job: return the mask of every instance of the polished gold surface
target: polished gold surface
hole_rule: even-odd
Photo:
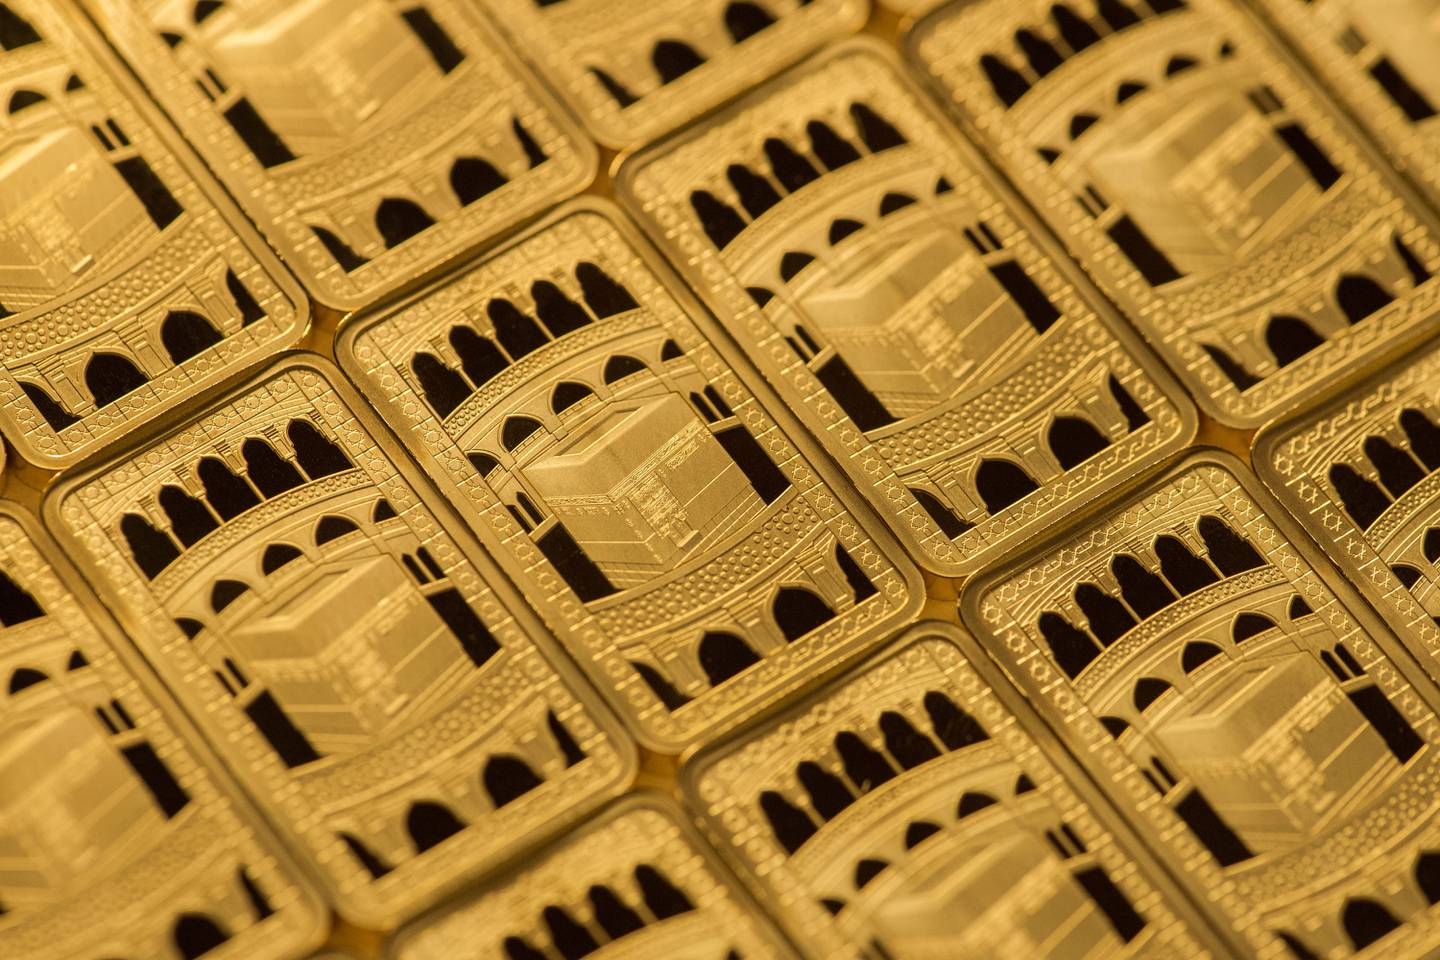
[[[762,3],[730,0],[653,0],[647,3],[616,3],[611,0],[562,0],[546,3],[529,0],[482,0],[526,56],[537,62],[579,111],[593,137],[610,147],[622,147],[646,140],[720,104],[827,42],[857,29],[865,20],[867,0],[766,0]]]
[[[406,930],[387,950],[388,960],[538,960],[552,956],[547,944],[564,956],[598,955],[621,958],[675,957],[679,960],[723,960],[744,957],[790,960],[794,955],[699,839],[684,810],[657,795],[641,792],[625,798],[557,842],[525,859],[515,870],[444,911]]]
[[[133,81],[67,0],[10,0],[0,33],[0,94],[8,104],[0,163],[0,246],[4,260],[0,281],[0,423],[20,454],[51,469],[72,463],[214,386],[243,367],[300,339],[310,313],[301,291],[183,145],[169,132]]]
[[[890,53],[867,43],[835,48],[706,121],[623,160],[616,180],[619,194],[709,301],[734,335],[927,569],[950,575],[974,572],[1076,508],[1182,447],[1195,434],[1195,411],[1174,382],[1122,327],[1094,293],[1007,198],[984,163],[905,79]]]
[[[73,585],[73,572],[31,518],[12,504],[0,502],[0,672],[7,690],[0,702],[0,852],[0,955],[17,960],[113,955],[167,958],[178,954],[266,960],[297,956],[322,940],[326,916],[322,903],[254,811],[235,796],[235,787],[192,740],[188,724],[173,717],[174,707],[125,644],[85,590]]]
[[[393,926],[539,834],[582,815],[633,777],[633,751],[608,715],[549,662],[538,624],[466,537],[447,528],[453,522],[411,466],[385,448],[391,441],[323,360],[299,353],[268,365],[185,425],[66,479],[46,495],[48,521],[85,567],[111,608],[264,806],[323,877],[332,900],[346,917],[373,926]]]
[[[10,441],[0,516],[0,757],[0,955],[51,960],[570,960],[581,957],[872,960],[1194,958],[1410,960],[1440,953],[1440,865],[1433,477],[1440,471],[1436,268],[1430,3],[1399,0],[954,0],[0,0],[0,75],[8,76],[1,168],[0,430]]]
[[[393,308],[349,322],[337,341],[338,358],[546,616],[646,744],[672,754],[718,732],[845,657],[861,651],[915,616],[922,600],[920,577],[893,542],[867,527],[796,425],[778,420],[783,408],[737,373],[729,345],[613,208],[589,203],[567,207],[522,238]]]
[[[1164,355],[1204,408],[1224,423],[1252,428],[1313,397],[1338,375],[1397,352],[1432,325],[1440,285],[1430,281],[1440,262],[1436,219],[1242,7],[1227,0],[1161,0],[1130,4],[1111,2],[1089,19],[1056,13],[1048,0],[973,0],[949,5],[915,28],[908,43],[911,54],[1092,276]]]
[[[1035,740],[1033,715],[1012,696],[999,696],[974,661],[985,656],[953,626],[929,621],[910,630],[887,651],[798,705],[701,754],[681,771],[684,795],[763,899],[783,918],[809,957],[1207,957],[1221,955],[1205,928],[1187,929],[1175,910],[1189,911],[1149,863],[1140,864],[1078,793],[1074,772],[1061,773]]]
[[[970,585],[961,599],[962,616],[1148,842],[1219,920],[1231,926],[1255,953],[1278,956],[1282,944],[1299,944],[1313,956],[1337,956],[1385,937],[1388,956],[1424,956],[1440,945],[1440,919],[1427,911],[1440,859],[1440,823],[1422,812],[1436,805],[1437,744],[1436,692],[1384,626],[1233,457],[1202,450],[1057,542]]]
[[[595,152],[563,109],[538,87],[471,0],[231,0],[222,4],[183,0],[84,0],[89,9],[318,302],[339,309],[359,308],[583,187],[593,174]]]

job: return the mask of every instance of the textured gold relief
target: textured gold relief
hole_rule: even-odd
[[[445,530],[439,503],[331,369],[316,357],[301,354],[273,363],[196,417],[159,438],[60,482],[45,502],[50,522],[82,561],[133,637],[270,814],[322,875],[334,904],[354,921],[379,927],[409,916],[543,832],[580,816],[629,782],[635,757],[607,713],[574,689],[537,644],[540,627],[468,540]]]
[[[591,955],[632,960],[772,960],[786,960],[794,955],[686,823],[688,815],[660,797],[641,793],[626,798],[551,846],[525,859],[513,872],[452,906],[401,931],[387,953],[388,960],[540,960]]]
[[[698,755],[680,773],[687,798],[808,957],[947,958],[1176,958],[1212,956],[1208,934],[1179,920],[1175,894],[1157,882],[1154,864],[1138,862],[1076,790],[1075,781],[1047,759],[1009,699],[999,696],[971,659],[978,648],[959,649],[956,628],[929,621],[916,627],[887,652],[786,712]]]
[[[1156,850],[1255,953],[1268,957],[1422,957],[1440,945],[1440,916],[1429,906],[1440,898],[1440,825],[1431,813],[1439,804],[1435,697],[1398,645],[1367,607],[1301,544],[1307,543],[1235,460],[1216,453],[1196,454],[1091,524],[966,590],[961,613]]]
[[[52,566],[53,544],[12,504],[0,504],[0,742],[0,863],[0,955],[17,960],[110,956],[179,960],[198,956],[258,960],[296,957],[323,939],[324,910],[254,813],[230,797],[233,785],[218,778],[152,699],[148,683],[115,648],[67,581],[68,568]]]
[[[1429,191],[1432,198],[1440,199],[1440,60],[1440,4],[1433,0],[1257,0],[1303,52],[1310,63],[1398,165]]]
[[[595,153],[561,108],[532,81],[470,0],[230,0],[224,4],[173,0],[84,0],[111,37],[320,303],[345,310],[361,307],[583,186],[594,173]]]
[[[781,423],[743,379],[706,321],[610,208],[571,206],[536,231],[393,309],[354,321],[341,331],[336,355],[554,625],[595,680],[611,692],[644,740],[672,751],[711,735],[914,617],[922,598],[919,576],[893,543],[870,532],[794,427]]]
[[[619,193],[716,307],[725,323],[926,567],[946,575],[972,572],[1080,505],[1183,446],[1194,435],[1194,410],[1171,379],[1074,285],[1071,267],[1040,245],[979,158],[899,74],[890,55],[874,46],[854,44],[826,54],[750,95],[720,114],[626,160],[617,179]]]
[[[579,110],[596,139],[618,148],[648,139],[725,101],[830,39],[851,32],[863,24],[868,6],[867,0],[658,0],[646,3],[616,3],[611,0],[482,0],[528,55],[540,63]]]
[[[1227,424],[1255,427],[1328,386],[1337,375],[1390,353],[1435,323],[1440,255],[1435,222],[1306,77],[1294,69],[1253,17],[1227,0],[1144,0],[1052,4],[1045,0],[971,0],[935,13],[912,32],[911,52],[1101,286],[1159,347],[1205,408]]]
[[[26,458],[54,467],[72,462],[195,395],[240,368],[297,340],[305,331],[309,313],[297,286],[188,153],[163,132],[120,66],[65,0],[7,0],[0,8],[0,101],[7,105],[0,138],[0,419],[8,436]]]
[[[1302,418],[1267,428],[1257,441],[1254,456],[1257,471],[1334,560],[1370,598],[1435,675],[1440,675],[1440,548],[1440,376],[1440,351],[1434,343],[1405,363],[1347,392],[1337,402]]]

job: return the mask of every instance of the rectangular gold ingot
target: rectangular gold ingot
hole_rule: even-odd
[[[340,330],[337,357],[554,626],[595,681],[608,691],[644,742],[671,753],[714,734],[910,620],[922,601],[920,577],[893,541],[871,531],[800,429],[777,412],[776,402],[737,373],[738,361],[706,318],[612,207],[572,204],[516,241],[391,309],[352,321]]]
[[[625,958],[756,958],[790,960],[794,955],[688,824],[688,815],[656,794],[632,794],[540,852],[528,857],[507,875],[444,910],[400,931],[387,952],[388,960],[532,960],[557,956],[581,956],[594,952]]]
[[[63,960],[84,956],[170,957],[223,949],[225,955],[263,960],[288,960],[321,943],[328,915],[295,866],[210,756],[188,739],[193,735],[133,652],[80,587],[53,544],[17,504],[0,503],[0,670],[7,691],[0,700],[0,842],[0,954],[10,960]]]
[[[1429,191],[1432,200],[1440,200],[1440,69],[1440,19],[1431,0],[1260,0],[1259,4],[1307,56],[1309,63],[1382,146],[1391,160]]]
[[[1338,956],[1363,949],[1383,937],[1385,956],[1428,956],[1440,943],[1440,916],[1425,909],[1440,877],[1440,824],[1426,812],[1440,802],[1436,693],[1385,626],[1337,575],[1237,459],[1201,450],[1082,528],[966,588],[961,603],[963,617],[1137,828],[1216,918],[1234,928],[1253,955]]]
[[[1257,439],[1253,456],[1258,473],[1344,572],[1366,594],[1435,677],[1440,675],[1440,576],[1440,411],[1440,347],[1433,343],[1409,360],[1346,392],[1333,403],[1294,420],[1267,427]]]
[[[1255,427],[1320,394],[1342,375],[1398,353],[1434,326],[1440,303],[1440,234],[1433,214],[1248,11],[1229,0],[1160,0],[1103,4],[1087,16],[1046,0],[970,0],[934,13],[911,32],[910,53],[949,100],[964,124],[993,154],[1097,282],[1158,348],[1208,412],[1231,426]]]
[[[540,836],[580,817],[629,784],[637,761],[615,721],[545,646],[540,625],[467,535],[447,529],[447,509],[332,366],[309,354],[295,354],[268,365],[180,427],[57,483],[46,496],[47,519],[87,570],[132,636],[263,806],[318,871],[340,913],[362,926],[381,927],[404,920]]]
[[[834,38],[851,32],[863,25],[868,9],[867,0],[765,0],[764,4],[723,0],[652,0],[646,3],[617,3],[612,0],[576,0],[539,4],[532,0],[483,0],[525,53],[541,65],[580,113],[597,140],[617,148],[647,140],[720,104]]]
[[[593,176],[597,153],[566,113],[530,76],[471,0],[429,0],[418,4],[387,0],[253,0],[216,4],[147,0],[83,0],[90,11],[317,300],[340,310],[359,309],[582,187]]]
[[[310,316],[301,290],[197,161],[145,100],[144,94],[68,0],[9,0],[5,10],[0,71],[8,101],[9,122],[0,140],[0,414],[5,433],[25,458],[52,468],[70,464],[219,383],[223,378],[301,338]]]
[[[858,42],[826,53],[705,121],[627,159],[616,187],[654,237],[676,259],[763,370],[926,568],[945,576],[970,573],[1187,443],[1195,432],[1195,413],[1182,391],[1112,315],[1093,306],[1101,299],[1037,232],[983,161],[904,77],[887,52]]]
[[[762,899],[782,920],[807,957],[823,960],[855,957],[954,958],[1195,958],[1223,955],[1203,924],[1180,919],[1190,911],[1156,866],[1105,824],[1110,814],[1084,799],[1074,770],[1062,770],[1027,726],[1040,726],[1010,690],[997,690],[983,652],[951,625],[920,623],[884,653],[787,711],[700,753],[680,771],[686,797]]]

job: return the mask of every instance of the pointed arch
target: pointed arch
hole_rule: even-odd
[[[1283,368],[1324,345],[1325,341],[1308,323],[1297,317],[1286,315],[1274,315],[1266,324],[1265,341],[1278,366]]]
[[[668,84],[703,65],[706,60],[693,47],[682,41],[667,38],[659,41],[653,47],[651,57],[652,64],[662,85]]]
[[[218,344],[225,338],[206,317],[188,310],[175,310],[168,313],[161,327],[161,341],[173,363],[179,365]]]
[[[81,421],[72,415],[44,389],[28,381],[18,381],[23,392],[51,428],[58,432]]]
[[[1037,77],[1043,78],[1062,65],[1063,59],[1053,45],[1029,29],[1023,28],[1015,32],[1013,38],[1017,46],[1024,55],[1031,69]]]
[[[32,686],[49,681],[50,677],[42,671],[27,667],[20,667],[11,673],[7,687],[8,693],[14,695]]]
[[[241,452],[246,464],[246,472],[251,481],[266,499],[272,498],[286,491],[302,485],[305,481],[299,470],[289,461],[281,457],[267,441],[252,436],[242,443]]]
[[[1166,76],[1173,76],[1192,69],[1199,65],[1198,61],[1188,56],[1182,55],[1175,55],[1167,63],[1164,70]]]
[[[787,641],[794,641],[820,627],[834,618],[836,614],[829,604],[810,589],[786,586],[778,590],[771,604],[772,615],[778,628]]]
[[[531,295],[537,317],[553,338],[558,338],[587,326],[592,322],[590,315],[551,281],[541,279],[532,284]]]
[[[508,300],[496,298],[487,303],[487,313],[500,344],[513,359],[518,359],[546,345],[550,341],[534,318],[524,313]]]
[[[343,832],[338,835],[351,854],[374,879],[379,879],[392,871],[393,867],[385,860],[371,851],[362,841],[348,833]]]
[[[1122,599],[1142,619],[1152,616],[1177,600],[1176,594],[1164,580],[1129,554],[1119,553],[1112,558],[1110,568],[1120,587]]]
[[[882,198],[878,210],[880,217],[886,217],[893,213],[917,203],[916,197],[902,191],[889,191]]]
[[[673,712],[691,702],[691,698],[680,690],[657,668],[643,661],[631,660],[630,665],[640,677],[645,684],[666,709]]]
[[[1418,856],[1414,868],[1414,874],[1417,886],[1428,903],[1432,905],[1440,902],[1440,852],[1430,851],[1425,851]]]
[[[925,512],[947,538],[953,540],[971,529],[973,525],[960,518],[956,513],[943,503],[935,495],[924,489],[912,487],[908,490]]]
[[[148,377],[128,358],[120,354],[108,352],[98,352],[93,355],[85,367],[84,376],[87,388],[91,394],[97,407],[107,406],[148,383]]]
[[[1223,651],[1217,645],[1204,641],[1198,640],[1187,643],[1182,652],[1181,661],[1182,670],[1187,674],[1192,672],[1216,657],[1222,655]]]
[[[39,618],[44,615],[44,611],[31,593],[22,587],[6,573],[0,570],[0,625],[8,627]]]
[[[830,225],[827,238],[828,245],[834,246],[853,234],[863,230],[865,225],[861,222],[852,218],[836,218]]]
[[[459,359],[466,378],[477,388],[483,385],[505,370],[509,362],[494,341],[481,335],[468,325],[458,324],[449,330],[448,341]],[[467,397],[471,389],[461,384]]]
[[[815,762],[806,760],[796,766],[796,779],[805,790],[815,811],[826,821],[833,819],[850,806],[856,799],[855,795],[843,780]]]
[[[1186,596],[1219,581],[1220,577],[1205,560],[1197,556],[1179,538],[1167,534],[1157,538],[1154,543],[1154,550],[1160,561],[1161,573],[1179,595]]]
[[[509,181],[495,165],[480,157],[461,156],[453,163],[449,175],[450,187],[462,206],[467,206],[477,201],[505,185]]]
[[[591,66],[586,69],[605,90],[622,110],[636,103],[638,99],[626,86],[602,68]]]
[[[523,759],[512,754],[498,754],[487,760],[482,772],[482,784],[495,807],[499,808],[542,785],[543,781]]]
[[[7,5],[0,3],[0,48],[9,51],[31,44],[40,43],[41,38],[28,21],[13,12]]]
[[[732,207],[716,198],[713,194],[706,190],[694,190],[690,195],[691,206],[702,228],[718,250],[723,250],[746,228],[746,223]]]
[[[1266,561],[1247,538],[1236,532],[1228,523],[1216,516],[1207,514],[1198,519],[1197,529],[1204,544],[1210,562],[1226,577],[1231,576],[1266,565]]]
[[[572,381],[561,381],[551,393],[550,404],[552,411],[558,414],[564,411],[586,399],[595,395],[594,391],[586,385]]]
[[[1342,925],[1355,950],[1363,950],[1402,926],[1390,910],[1377,901],[1367,898],[1354,898],[1346,901],[1341,917]]]
[[[760,662],[761,658],[743,639],[732,633],[720,631],[710,631],[703,635],[698,647],[698,661],[711,686],[718,686]]]
[[[1007,108],[1014,106],[1030,90],[1030,83],[1021,73],[993,53],[986,53],[980,57],[979,64],[988,81],[997,99]]]
[[[466,824],[445,805],[431,801],[417,801],[411,804],[406,816],[406,829],[418,854],[437,846],[466,828]]]
[[[633,374],[643,372],[648,369],[643,362],[629,355],[620,354],[611,357],[607,360],[602,373],[602,378],[605,384],[614,383]]]
[[[1115,101],[1117,104],[1122,103],[1148,90],[1148,86],[1140,81],[1129,80],[1121,83],[1117,88],[1115,96]]]
[[[949,750],[956,750],[988,740],[988,735],[978,721],[969,713],[955,704],[951,698],[942,692],[932,690],[927,692],[922,699],[922,704],[931,722],[932,729],[939,741]]]
[[[879,716],[879,724],[887,752],[906,770],[913,769],[940,757],[941,753],[930,738],[916,729],[906,716],[894,710],[886,710]]]
[[[308,419],[298,418],[290,421],[287,428],[287,436],[295,452],[298,463],[308,477],[313,480],[352,469],[354,464],[338,443],[327,436]]]
[[[1098,657],[1101,649],[1099,643],[1088,634],[1076,627],[1062,615],[1053,611],[1045,611],[1040,614],[1037,625],[1056,663],[1065,674],[1072,679],[1078,677],[1088,665]]]
[[[821,120],[811,120],[805,128],[810,141],[811,151],[828,170],[835,170],[860,159],[860,152],[853,144],[838,135],[830,125]]]
[[[297,548],[287,543],[274,543],[267,546],[261,557],[261,569],[263,574],[270,575],[293,561],[301,558],[304,554]]]
[[[229,268],[226,277],[226,285],[232,301],[240,314],[242,327],[248,326],[267,316],[264,308],[234,270]]]
[[[1073,469],[1092,457],[1102,452],[1110,445],[1110,441],[1088,419],[1078,416],[1058,416],[1053,420],[1047,435],[1047,443],[1056,459],[1064,470]]]
[[[240,597],[250,591],[250,587],[241,581],[230,579],[221,579],[216,582],[212,588],[210,595],[210,607],[216,614],[220,613],[232,604]]]
[[[1143,677],[1136,682],[1132,699],[1137,710],[1143,712],[1164,694],[1174,688],[1167,682],[1153,677]]]
[[[435,225],[435,220],[416,202],[401,197],[386,197],[377,207],[374,218],[375,225],[387,248],[392,249]]]
[[[747,214],[753,219],[757,219],[767,211],[780,203],[781,197],[778,191],[768,180],[741,164],[731,164],[726,171],[726,176]]]
[[[1232,639],[1237,645],[1266,631],[1277,628],[1276,623],[1265,615],[1253,612],[1242,612],[1236,616],[1233,622],[1231,631]]]
[[[327,228],[311,225],[311,231],[326,249],[330,255],[345,272],[350,273],[369,263],[369,259],[357,253],[344,241],[336,234]]]
[[[194,913],[182,913],[174,924],[171,936],[176,949],[184,960],[195,960],[207,953],[224,945],[230,938],[224,927],[206,915]]]
[[[840,755],[846,776],[860,792],[867,792],[893,779],[897,774],[897,770],[884,755],[873,748],[862,738],[851,730],[843,730],[834,737],[835,751]]]
[[[798,152],[786,142],[778,138],[770,137],[764,141],[763,148],[775,178],[786,191],[793,193],[819,178],[820,173],[809,159]]]
[[[1362,530],[1368,530],[1391,505],[1391,500],[1375,482],[1363,476],[1347,463],[1335,463],[1329,471],[1329,479],[1346,510]]]
[[[1382,309],[1393,301],[1394,297],[1377,282],[1368,276],[1357,274],[1344,274],[1335,287],[1335,296],[1337,304],[1351,325],[1356,324]]]
[[[1406,408],[1400,414],[1399,423],[1409,442],[1411,450],[1428,471],[1440,470],[1440,430],[1423,411],[1415,408]]]
[[[1050,13],[1061,37],[1072,50],[1077,53],[1100,41],[1100,35],[1089,21],[1078,15],[1065,3],[1057,3],[1051,6]]]
[[[157,501],[169,520],[171,529],[183,546],[189,548],[221,525],[205,503],[178,486],[167,484],[159,490]]]
[[[471,388],[459,374],[434,355],[425,350],[415,354],[411,362],[411,367],[425,400],[441,419],[446,418],[471,395]]]
[[[905,145],[908,140],[893,123],[863,101],[850,104],[849,112],[855,124],[861,140],[872,154]]]
[[[775,17],[759,4],[745,0],[736,0],[726,6],[723,17],[727,31],[735,43],[741,43],[777,23]]]
[[[7,112],[12,116],[26,109],[48,101],[44,95],[30,89],[19,89],[13,93],[8,103]]]
[[[575,277],[581,288],[582,296],[587,306],[595,317],[601,319],[640,308],[639,304],[625,287],[597,265],[584,260],[575,267]]]
[[[801,251],[788,251],[781,258],[779,266],[779,275],[783,281],[790,282],[806,267],[815,261],[815,257],[807,252]]]
[[[1237,390],[1243,393],[1259,383],[1260,379],[1251,374],[1245,367],[1221,347],[1205,343],[1199,344],[1210,359],[1221,371]]]
[[[1090,633],[1104,646],[1111,645],[1136,626],[1137,621],[1123,603],[1102,590],[1095,583],[1083,582],[1074,587],[1074,599],[1086,618]]]
[[[1426,472],[1408,452],[1398,448],[1382,436],[1368,436],[1362,445],[1365,454],[1375,467],[1381,484],[1392,499],[1398,499],[1409,490],[1424,480]]]
[[[998,514],[1030,494],[1039,490],[1039,485],[1018,465],[1007,459],[989,458],[981,460],[975,475],[975,488],[990,514]]]
[[[180,556],[180,550],[176,543],[168,534],[157,529],[142,515],[127,512],[121,519],[120,530],[126,541],[137,565],[148,579],[153,579]]]
[[[797,852],[817,831],[817,825],[808,813],[793,804],[781,793],[767,789],[759,794],[759,806],[778,842],[790,854]]]
[[[957,806],[956,819],[963,819],[979,811],[997,804],[997,800],[989,794],[981,791],[966,791],[962,795]]]
[[[324,516],[316,523],[313,540],[316,546],[320,546],[360,530],[359,526],[347,517],[332,514]]]

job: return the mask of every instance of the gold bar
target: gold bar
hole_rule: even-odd
[[[336,356],[622,713],[643,743],[672,754],[741,720],[914,618],[923,599],[921,579],[894,542],[875,531],[802,432],[771,396],[745,378],[740,360],[670,273],[612,206],[572,203],[525,235],[398,305],[348,322],[339,333]]]
[[[1182,392],[992,172],[903,74],[891,54],[876,44],[858,42],[828,51],[711,117],[625,159],[616,178],[617,193],[707,300],[733,335],[926,569],[948,577],[971,573],[1188,443],[1196,431],[1195,411]]]
[[[563,109],[536,83],[471,0],[432,0],[412,6],[386,0],[232,0],[224,5],[153,0],[83,0],[87,8],[318,302],[339,310],[359,309],[585,186],[595,173],[596,151]]]
[[[952,5],[928,18],[910,34],[909,54],[1098,283],[1161,352],[1208,413],[1231,427],[1257,427],[1293,406],[1314,401],[1342,376],[1401,352],[1434,326],[1440,283],[1432,282],[1440,257],[1435,217],[1248,12],[1225,0],[1110,0],[1084,16],[1047,0],[981,0]]]
[[[592,953],[642,960],[683,957],[788,959],[795,956],[696,834],[685,813],[658,794],[636,793],[623,798],[576,830],[520,862],[506,876],[444,909],[401,930],[387,951],[387,960],[527,960]]]
[[[194,743],[194,732],[83,588],[53,543],[18,505],[0,501],[0,669],[7,691],[0,703],[0,774],[5,810],[0,830],[6,865],[0,876],[0,954],[10,960],[39,960],[118,955],[141,957],[195,956],[212,948],[237,957],[276,960],[299,957],[323,941],[329,915],[307,881],[209,753]]]
[[[319,874],[340,914],[360,926],[382,928],[405,920],[536,839],[579,818],[628,785],[637,767],[634,750],[610,716],[544,641],[542,628],[467,535],[450,529],[447,509],[333,367],[314,355],[292,354],[259,369],[184,424],[53,483],[44,503],[46,518],[147,656],[284,834]]]
[[[908,631],[880,655],[788,710],[702,752],[680,770],[686,798],[728,856],[810,959],[905,957],[1193,958],[1228,955],[1133,839],[1107,826],[1114,814],[1089,798],[1089,786],[969,637],[950,625],[926,621]]]
[[[962,617],[1158,854],[1218,920],[1234,928],[1251,956],[1339,956],[1374,946],[1375,956],[1423,956],[1440,946],[1440,915],[1426,910],[1440,874],[1440,823],[1427,812],[1439,805],[1436,691],[1380,621],[1237,460],[1217,451],[1196,452],[1077,531],[968,586],[961,598]]]
[[[238,370],[297,341],[306,332],[310,314],[302,291],[157,112],[146,103],[144,94],[68,0],[11,0],[6,4],[0,79],[8,93],[9,126],[0,141],[0,210],[5,211],[0,240],[0,424],[23,457],[52,469],[70,464],[188,401]]]

